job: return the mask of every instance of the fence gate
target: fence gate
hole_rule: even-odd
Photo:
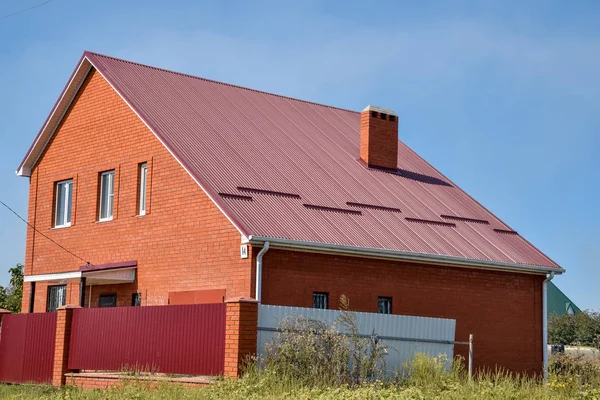
[[[33,313],[27,314],[6,315],[2,319],[2,324],[0,336],[0,382],[17,383],[51,383],[52,379],[57,313]]]
[[[355,312],[358,330],[361,336],[368,337],[375,333],[387,348],[385,359],[386,374],[390,375],[401,368],[403,363],[418,353],[423,353],[433,357],[444,354],[451,360],[453,360],[456,320],[448,319]],[[331,310],[265,305],[259,305],[257,353],[263,356],[266,343],[271,340],[278,329],[279,322],[286,317],[300,316],[311,319],[319,320],[329,325],[334,323],[342,312],[335,310]],[[340,332],[345,333],[342,328],[338,326]]]

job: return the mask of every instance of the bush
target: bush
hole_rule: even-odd
[[[559,388],[573,391],[573,392],[592,389],[600,389],[600,360],[587,357],[581,355],[575,356],[567,354],[555,354],[550,358],[549,365],[549,371],[550,375],[549,386],[555,388]]]
[[[548,324],[548,331],[549,343],[567,345],[590,346],[600,349],[600,312],[585,311],[572,315],[567,314],[561,315],[551,315]]]
[[[343,295],[340,300],[342,307],[342,313],[336,324],[329,326],[319,321],[299,317],[289,317],[280,322],[279,329],[272,341],[266,344],[264,357],[259,363],[259,368],[256,372],[286,380],[292,384],[299,384],[310,387],[338,387],[342,385],[348,385],[352,387],[383,378],[385,348],[374,333],[369,339],[359,335],[355,314],[349,310],[349,302]],[[342,327],[348,333],[340,333],[338,326]]]

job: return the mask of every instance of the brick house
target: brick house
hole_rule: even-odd
[[[16,173],[30,178],[28,218],[32,227],[27,232],[23,312],[49,312],[66,303],[89,307],[153,305],[220,302],[226,297],[249,296],[268,304],[337,309],[339,296],[346,293],[354,309],[361,311],[450,318],[457,319],[456,340],[464,340],[473,332],[477,342],[476,367],[500,366],[515,371],[539,372],[545,359],[545,281],[565,271],[398,140],[398,116],[391,110],[369,106],[359,113],[248,89],[86,52]],[[465,355],[467,350],[457,347],[455,353]]]

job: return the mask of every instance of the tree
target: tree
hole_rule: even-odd
[[[588,310],[573,315],[565,314],[560,316],[554,315],[549,318],[548,331],[549,343],[554,344],[592,346],[600,349],[600,313]]]
[[[18,263],[15,267],[8,269],[11,277],[9,285],[6,288],[0,285],[0,308],[4,308],[14,313],[20,313],[21,308],[23,289],[23,265]]]

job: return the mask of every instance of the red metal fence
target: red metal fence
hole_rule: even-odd
[[[224,370],[226,304],[212,304],[105,308],[75,309],[73,315],[68,364],[68,369],[113,371],[130,370],[142,370],[152,372],[198,375],[222,375]]]
[[[52,380],[57,313],[36,313],[30,314],[7,315],[3,317],[0,338],[0,381],[14,383],[51,383]]]

